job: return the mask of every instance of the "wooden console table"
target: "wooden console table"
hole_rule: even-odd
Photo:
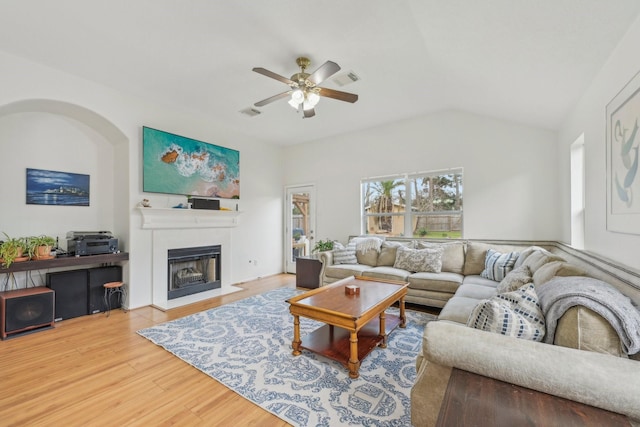
[[[90,255],[77,257],[73,256],[64,256],[46,260],[35,260],[20,262],[15,262],[11,264],[9,268],[0,267],[0,274],[53,268],[79,266],[95,264],[107,264],[121,261],[125,261],[129,259],[129,254],[125,252],[113,254]]]
[[[587,426],[600,427],[631,426],[627,417],[601,409],[493,379],[453,368],[436,425],[440,427],[449,426],[521,426],[525,425],[538,426]]]

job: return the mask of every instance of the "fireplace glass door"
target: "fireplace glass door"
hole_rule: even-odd
[[[172,299],[205,291],[220,288],[221,286],[220,274],[221,262],[221,247],[218,245],[213,246],[173,249],[168,250],[168,299]]]

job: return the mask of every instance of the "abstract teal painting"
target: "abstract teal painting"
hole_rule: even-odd
[[[640,143],[639,125],[640,117],[640,75],[636,75],[614,98],[607,106],[607,230],[640,234],[640,180],[638,174]]]
[[[186,195],[230,199],[239,199],[240,182],[239,169],[240,164],[239,151],[196,140],[143,126],[143,191],[147,192]]]

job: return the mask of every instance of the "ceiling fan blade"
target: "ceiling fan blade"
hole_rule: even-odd
[[[254,106],[261,107],[280,99],[287,97],[292,91],[290,90],[270,97],[263,100],[255,103]]]
[[[326,62],[311,74],[307,79],[309,81],[315,85],[317,85],[340,70],[340,66],[334,62],[330,61],[326,61]]]
[[[318,95],[331,98],[352,103],[355,103],[358,99],[358,95],[326,88],[315,88],[320,90]]]
[[[304,118],[309,118],[315,116],[315,112],[314,108],[309,109],[303,110],[304,116]]]
[[[256,67],[252,69],[253,71],[266,76],[277,80],[289,85],[296,84],[296,83],[291,80],[290,79],[275,73],[264,68],[258,67]]]

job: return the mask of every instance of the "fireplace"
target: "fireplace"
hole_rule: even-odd
[[[214,245],[212,246],[190,247],[186,248],[168,249],[168,273],[167,277],[168,285],[168,290],[167,299],[169,300],[210,290],[221,288],[221,245]]]
[[[240,291],[242,289],[232,285],[232,231],[237,225],[240,212],[236,211],[216,211],[193,209],[153,208],[137,208],[142,216],[142,228],[151,231],[151,236],[147,242],[151,255],[151,273],[150,284],[152,288],[152,306],[163,311],[202,301],[207,299]],[[218,255],[215,268],[217,287],[213,289],[170,299],[168,299],[168,285],[171,275],[168,266],[168,252],[177,248],[207,247],[219,244],[219,255],[224,251],[224,256]]]

